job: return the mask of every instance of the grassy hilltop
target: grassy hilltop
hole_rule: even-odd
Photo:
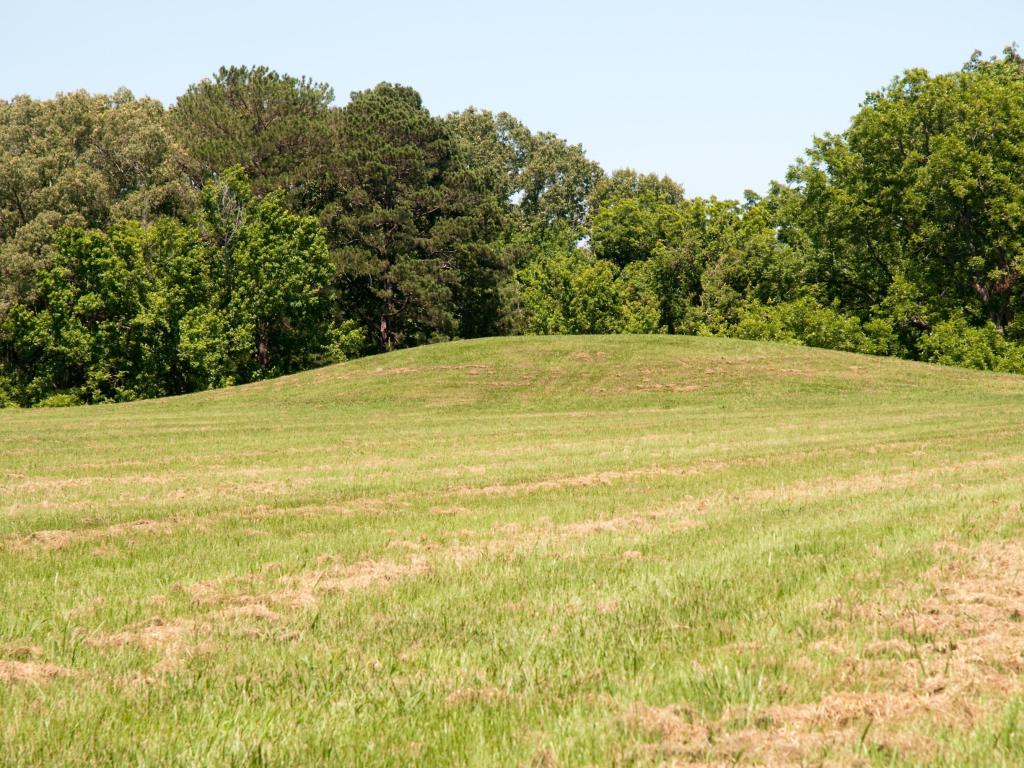
[[[420,347],[244,387],[171,399],[86,408],[0,412],[0,765],[364,765],[951,764],[1018,764],[1024,757],[1018,684],[1024,646],[1021,503],[1024,496],[1024,379],[804,348],[719,339],[613,336],[485,340]]]

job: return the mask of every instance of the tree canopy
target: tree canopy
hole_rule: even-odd
[[[740,201],[688,197],[675,179],[623,168],[607,174],[581,147],[549,132],[532,130],[510,114],[469,108],[444,116],[431,114],[414,88],[388,82],[354,93],[340,105],[330,85],[260,67],[226,67],[187,89],[171,108],[122,90],[108,96],[71,91],[43,101],[21,96],[0,103],[0,404],[30,405],[121,400],[174,394],[275,376],[352,356],[445,339],[509,333],[677,333],[730,335],[1024,373],[1024,62],[1014,47],[997,57],[972,56],[959,71],[934,75],[912,68],[867,96],[845,132],[815,137],[809,149],[763,197],[749,193]]]
[[[284,192],[292,204],[316,207],[320,190],[322,160],[330,146],[329,119],[335,91],[328,85],[277,73],[265,67],[223,67],[213,76],[189,87],[169,112],[169,127],[192,159],[191,176],[198,185],[211,175],[237,165],[244,169],[257,193],[262,194],[277,190]]]

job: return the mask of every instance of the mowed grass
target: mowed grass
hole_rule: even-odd
[[[1024,452],[1024,378],[770,344],[678,337],[578,337],[462,341],[373,357],[260,384],[167,400],[71,409],[0,412],[0,765],[111,766],[854,764],[1016,765],[1024,759],[1019,682],[1024,646],[1024,578],[1020,573]]]

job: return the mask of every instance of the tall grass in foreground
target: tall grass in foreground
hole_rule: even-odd
[[[1024,379],[779,345],[678,337],[581,337],[487,340],[432,346],[360,360],[265,383],[167,400],[60,410],[0,411],[0,765],[525,765],[724,764],[1012,765],[1024,760],[1018,680],[1024,643],[1024,578],[1020,574],[1024,449]]]

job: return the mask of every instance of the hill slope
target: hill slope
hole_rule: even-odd
[[[1024,751],[1018,731],[1024,580],[1018,574],[1024,458],[1024,379],[815,350],[719,339],[623,336],[484,340],[417,348],[236,389],[125,405],[0,414],[0,764],[83,765],[136,763],[196,765],[405,764],[540,765],[832,761],[888,764],[1014,762]]]

